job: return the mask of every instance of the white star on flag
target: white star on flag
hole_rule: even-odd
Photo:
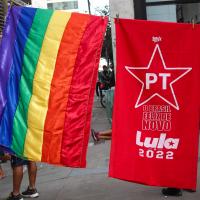
[[[142,84],[142,87],[136,103],[134,108],[137,108],[143,105],[148,102],[157,95],[159,97],[174,108],[178,110],[179,110],[179,105],[173,88],[173,84],[179,80],[192,70],[192,68],[190,67],[183,68],[177,67],[179,68],[172,67],[174,68],[166,67],[166,66],[161,50],[158,44],[156,44],[152,55],[148,65],[147,67],[133,67],[125,66],[125,69],[136,79]],[[157,74],[153,73],[147,73],[149,72],[153,70],[152,63],[153,62],[155,58],[156,52],[160,53],[159,54],[159,59],[161,59],[162,67],[162,71],[164,70],[165,73],[162,72]],[[164,88],[162,88],[159,92],[159,88],[156,92],[155,89],[151,91],[150,85],[150,80],[152,83],[152,85],[157,82],[158,77],[159,78],[162,77],[162,87],[164,84]],[[147,86],[147,74],[149,75],[149,84]],[[154,80],[151,80],[150,79],[151,75],[153,75]],[[144,78],[144,73],[146,73],[146,78]],[[172,80],[167,82],[171,77]],[[158,68],[154,70],[158,71]],[[143,74],[142,77],[139,75]],[[158,88],[158,84],[157,87],[155,88]],[[173,77],[170,76],[172,75]]]

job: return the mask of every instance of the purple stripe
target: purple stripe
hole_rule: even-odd
[[[3,36],[0,47],[0,71],[1,77],[5,77],[2,79],[0,79],[0,120],[2,115],[7,99],[6,98],[6,92],[7,84],[11,67],[13,62],[13,55],[12,57],[13,51],[13,47],[16,37],[16,30],[20,15],[21,12],[21,8],[13,7],[13,8],[8,10],[8,14],[6,20],[5,27],[3,32]],[[6,58],[11,58],[9,59]]]

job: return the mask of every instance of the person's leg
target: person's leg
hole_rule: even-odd
[[[99,135],[99,139],[102,140],[111,140],[112,137],[110,136],[112,135],[108,136],[103,136]]]
[[[28,164],[28,168],[29,182],[29,189],[35,189],[36,178],[37,172],[37,166],[35,162],[30,161]]]
[[[102,139],[105,140],[111,140],[112,136],[112,129],[107,130],[105,131],[97,132],[92,129],[91,131],[92,137],[95,143],[96,143],[100,140]]]
[[[102,139],[111,139],[112,133],[112,129],[110,129],[108,130],[99,132],[99,138]]]
[[[21,184],[23,177],[23,168],[24,160],[21,159],[14,156],[12,156],[11,159],[11,165],[13,173],[13,191],[12,191],[7,199],[8,200],[23,200],[23,198],[20,193],[20,190]]]
[[[4,178],[5,176],[5,174],[0,164],[0,179]]]
[[[22,192],[23,197],[31,198],[35,198],[39,196],[39,194],[36,189],[35,185],[36,181],[37,170],[37,166],[35,162],[31,161],[29,161],[28,164],[28,169],[29,181],[29,185],[26,191]]]
[[[23,177],[23,165],[19,165],[21,166],[13,166],[13,192],[12,192],[14,196],[16,196],[20,194],[20,188]]]

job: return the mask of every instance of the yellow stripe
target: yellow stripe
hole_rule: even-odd
[[[31,160],[40,161],[42,154],[43,134],[44,126],[48,108],[48,101],[50,93],[51,83],[53,77],[54,69],[56,64],[56,60],[60,44],[66,25],[71,17],[71,13],[62,12],[58,11],[54,11],[54,12],[48,26],[44,39],[34,78],[33,83],[33,90],[28,112],[28,128],[26,136],[24,151],[24,156]]]

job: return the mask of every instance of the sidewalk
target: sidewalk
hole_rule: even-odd
[[[45,164],[38,164],[37,188],[40,193],[40,197],[37,199],[44,200],[148,200],[155,200],[166,199],[161,194],[161,188],[146,186],[113,179],[107,177],[109,159],[110,141],[96,145],[94,145],[90,139],[88,151],[88,165],[86,169],[73,169],[61,167],[57,167]],[[93,110],[92,127],[97,130],[104,130],[110,128],[105,112],[105,109],[101,108],[100,103],[96,99]],[[10,166],[8,162],[7,164],[3,164],[3,168],[5,169],[7,176],[6,178],[0,181],[0,200],[5,199],[9,193],[12,187],[12,180]],[[184,191],[182,197],[167,197],[168,200],[174,199],[187,200],[196,200],[200,198],[200,188],[198,184],[197,193],[189,193]],[[22,190],[26,189],[28,182],[27,171],[25,173],[22,185]],[[198,175],[198,180],[200,180],[200,172]]]

